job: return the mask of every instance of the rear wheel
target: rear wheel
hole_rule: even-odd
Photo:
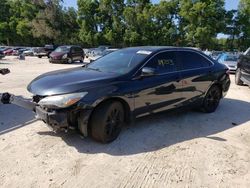
[[[97,141],[104,143],[108,143],[114,141],[118,136],[121,130],[122,126],[124,122],[124,110],[122,105],[120,102],[116,101],[112,102],[111,100],[111,102],[107,102],[102,104],[93,112],[90,123],[91,134],[93,138]]]
[[[42,58],[42,56],[38,55],[38,58]]]
[[[202,110],[207,113],[211,113],[215,111],[217,108],[219,104],[221,98],[221,94],[222,92],[220,87],[216,85],[215,85],[211,87],[208,91],[204,99],[202,107]]]
[[[235,84],[238,85],[243,85],[243,81],[241,79],[241,71],[239,67],[236,71],[235,76]]]
[[[81,57],[80,62],[81,63],[85,62],[84,61],[84,57]]]

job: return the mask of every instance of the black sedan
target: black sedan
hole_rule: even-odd
[[[116,51],[103,57],[84,67],[75,68],[51,72],[38,77],[29,84],[28,90],[34,94],[33,103],[29,102],[26,106],[30,106],[36,113],[39,118],[55,129],[79,129],[84,136],[90,135],[96,140],[105,143],[111,142],[117,138],[121,130],[123,124],[129,122],[132,118],[152,113],[184,106],[199,107],[205,112],[210,113],[215,111],[220,101],[226,94],[230,85],[229,73],[228,68],[202,53],[193,49],[186,48],[164,47],[134,47]],[[12,95],[10,103],[18,104],[19,102]],[[8,94],[3,101],[7,103]],[[25,106],[23,101],[21,105]]]

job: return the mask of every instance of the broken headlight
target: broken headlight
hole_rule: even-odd
[[[87,95],[88,92],[82,92],[80,93],[76,93],[60,95],[52,96],[47,97],[40,100],[38,104],[43,107],[48,108],[65,108],[70,106],[76,103],[82,98],[86,95]]]

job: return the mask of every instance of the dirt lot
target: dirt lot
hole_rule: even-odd
[[[42,122],[36,121],[33,113],[13,105],[0,106],[0,187],[106,187],[239,187],[250,187],[250,90],[247,86],[239,87],[232,83],[230,90],[226,98],[222,100],[216,113],[208,114],[191,111],[166,112],[138,119],[134,124],[124,128],[119,138],[113,143],[106,145],[99,144],[88,138],[83,140],[76,132],[55,134]],[[0,76],[0,91],[7,91],[19,95],[30,97],[26,89],[27,84],[35,77],[45,72],[71,67],[80,66],[80,64],[68,65],[49,64],[47,58],[39,59],[34,57],[26,58],[26,61],[20,61],[10,56],[4,60],[0,60],[0,68],[11,68],[11,74],[4,76]]]

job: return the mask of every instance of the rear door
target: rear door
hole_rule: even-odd
[[[212,70],[213,62],[204,54],[205,55],[198,53],[200,52],[185,50],[179,50],[177,53],[178,60],[180,65],[180,69],[182,89],[182,96],[184,99],[183,104],[185,105],[194,102],[198,101],[198,99],[202,99],[202,98],[212,82]]]

